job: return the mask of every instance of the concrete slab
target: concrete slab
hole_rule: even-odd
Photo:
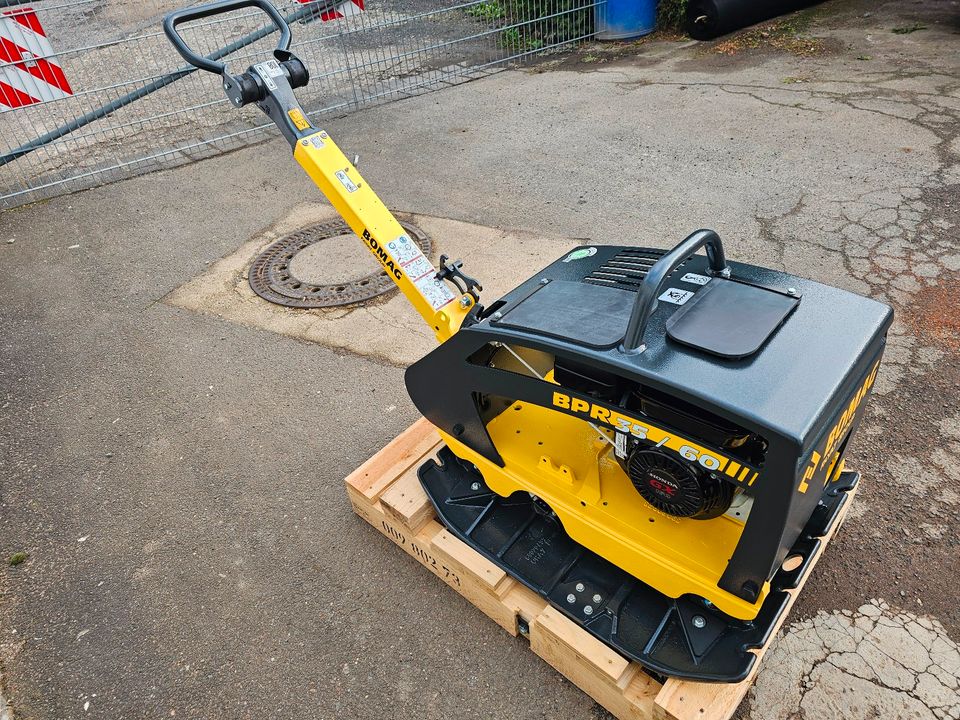
[[[171,305],[218,316],[231,321],[301,339],[404,367],[419,359],[437,344],[432,332],[398,291],[362,304],[343,308],[293,310],[268,302],[254,293],[248,282],[248,271],[253,259],[266,247],[277,239],[308,225],[338,217],[331,207],[319,204],[299,206],[267,231],[249,240],[234,252],[211,265],[209,270],[169,294],[164,300]],[[441,252],[463,260],[465,271],[480,280],[484,287],[484,297],[497,298],[583,241],[487,227],[443,218],[398,213],[398,217],[411,222],[425,231],[435,244],[432,260],[436,265]],[[377,265],[356,237],[343,239],[360,249],[362,269],[341,268],[340,272],[360,274],[377,270]],[[339,272],[314,256],[314,267],[302,267],[301,272],[335,275]]]

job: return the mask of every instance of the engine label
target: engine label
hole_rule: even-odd
[[[552,395],[552,405],[556,408],[573,415],[585,418],[612,428],[617,432],[617,443],[623,435],[625,444],[627,434],[635,438],[653,443],[656,448],[664,447],[674,451],[687,461],[696,463],[707,470],[721,472],[727,475],[732,481],[752,485],[758,476],[758,471],[754,468],[740,463],[713,449],[702,446],[680,435],[624,414],[620,409],[603,406],[586,399],[555,391]]]
[[[628,453],[627,446],[627,433],[617,432],[615,434],[615,445],[614,447],[616,456],[622,459],[626,459]]]

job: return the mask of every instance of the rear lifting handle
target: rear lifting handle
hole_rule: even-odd
[[[730,271],[727,265],[721,239],[714,230],[702,229],[691,234],[653,265],[647,274],[638,292],[628,323],[621,351],[628,354],[636,354],[644,350],[643,338],[650,316],[656,308],[657,300],[670,274],[691,255],[705,246],[711,274],[722,277],[729,277]]]
[[[291,30],[285,18],[269,0],[220,0],[205,5],[175,11],[164,17],[163,26],[166,36],[180,55],[192,66],[221,76],[224,91],[233,106],[238,108],[253,102],[275,122],[292,147],[300,139],[316,132],[305,119],[305,115],[291,90],[308,85],[309,73],[304,64],[289,51],[292,38]],[[275,59],[254,64],[244,73],[234,76],[228,72],[224,63],[199,55],[188,46],[176,28],[182,23],[230,12],[250,7],[258,8],[266,13],[280,33],[278,44],[273,53]]]

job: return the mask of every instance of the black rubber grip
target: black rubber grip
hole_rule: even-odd
[[[267,14],[281,34],[276,50],[288,53],[291,42],[291,32],[288,24],[283,16],[269,0],[218,0],[218,1],[194,7],[181,9],[165,16],[163,23],[164,32],[177,51],[190,65],[221,76],[225,69],[225,64],[199,55],[189,48],[176,29],[179,24],[250,7],[258,8]]]

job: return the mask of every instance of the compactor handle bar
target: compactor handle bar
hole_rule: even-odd
[[[670,274],[691,255],[705,246],[711,273],[716,276],[729,277],[729,271],[720,237],[713,230],[701,229],[691,234],[653,265],[647,274],[638,292],[628,323],[622,347],[623,352],[634,353],[641,351],[643,346],[642,340],[650,316],[656,307],[657,300]]]
[[[219,0],[207,4],[172,12],[163,19],[164,32],[177,51],[190,65],[221,76],[223,89],[229,101],[238,108],[253,102],[274,121],[291,146],[303,137],[314,133],[293,93],[294,89],[308,85],[309,75],[306,66],[289,51],[292,37],[288,21],[269,0]],[[177,30],[178,24],[250,7],[258,8],[269,16],[274,28],[280,30],[280,39],[273,53],[275,59],[253,64],[243,73],[231,76],[223,63],[216,60],[216,56],[202,57],[190,49]],[[264,28],[261,37],[272,31]]]
[[[201,6],[186,8],[170,13],[164,18],[163,27],[166,35],[177,51],[191,66],[222,76],[225,72],[225,64],[202,56],[191,50],[176,29],[179,24],[250,7],[259,8],[267,14],[281,34],[277,47],[273,52],[278,61],[288,60],[291,41],[291,33],[288,23],[276,7],[268,0],[219,0]]]

